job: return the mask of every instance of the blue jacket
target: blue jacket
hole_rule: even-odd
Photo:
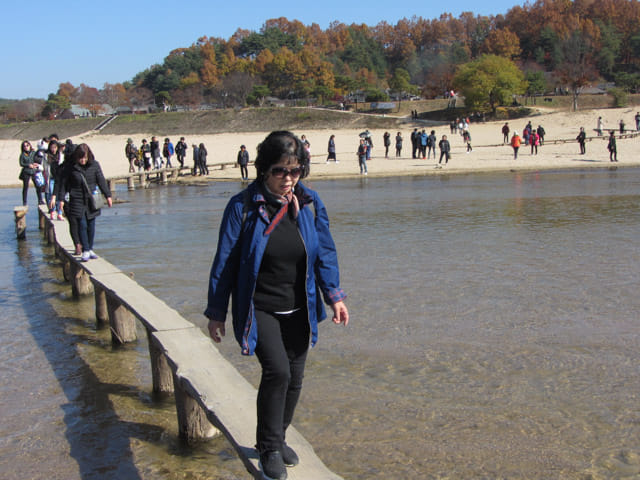
[[[232,313],[234,333],[244,355],[253,355],[257,341],[257,328],[253,300],[253,295],[263,255],[269,236],[264,234],[270,222],[265,206],[266,202],[255,181],[247,188],[249,197],[243,191],[232,197],[226,207],[222,218],[217,249],[211,270],[208,289],[208,301],[204,316],[219,321],[225,321],[230,295],[232,303]],[[336,249],[329,228],[329,221],[325,207],[316,192],[298,183],[295,190],[301,208],[297,218],[299,230],[305,246],[307,258],[306,293],[312,347],[317,342],[318,322],[324,319],[326,315],[321,295],[326,303],[332,304],[347,298],[339,284],[339,272]],[[245,198],[249,199],[248,208],[244,208]],[[312,202],[315,208],[309,207]]]

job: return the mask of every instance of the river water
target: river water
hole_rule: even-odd
[[[347,292],[352,323],[346,328],[323,322],[319,342],[310,355],[303,394],[294,422],[329,467],[347,479],[584,479],[639,478],[640,465],[640,169],[623,169],[309,181],[326,202],[339,254],[343,286]],[[190,449],[179,442],[172,398],[153,398],[146,341],[122,348],[111,348],[108,330],[95,328],[92,298],[73,300],[53,253],[38,233],[35,215],[30,213],[27,241],[15,241],[10,207],[20,198],[17,189],[3,189],[0,194],[4,216],[0,257],[3,264],[0,357],[3,365],[0,392],[0,477],[6,479],[43,478],[168,478],[244,479],[249,477],[223,438]],[[117,196],[124,201],[98,218],[96,251],[199,326],[203,326],[207,275],[216,245],[220,217],[228,198],[242,187],[235,183],[214,183],[202,186],[180,185],[129,192],[118,185]],[[219,348],[254,386],[259,382],[257,359],[242,357],[231,335]]]

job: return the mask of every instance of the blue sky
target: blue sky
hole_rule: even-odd
[[[171,50],[192,45],[201,36],[228,38],[239,28],[258,32],[267,19],[283,17],[308,25],[315,23],[325,30],[333,20],[348,24],[355,23],[373,26],[384,20],[393,25],[399,20],[415,15],[428,19],[438,18],[442,13],[450,13],[455,17],[466,10],[478,15],[505,14],[512,6],[523,3],[512,0],[494,0],[486,2],[460,0],[450,3],[370,0],[366,2],[327,0],[317,2],[238,0],[225,2],[198,0],[166,1],[107,0],[102,2],[80,1],[9,0],[3,8],[4,15],[0,32],[0,61],[3,73],[0,79],[0,98],[20,99],[29,97],[44,98],[57,90],[59,84],[67,81],[77,86],[81,83],[101,89],[105,82],[116,83],[131,80],[135,74],[163,60]]]

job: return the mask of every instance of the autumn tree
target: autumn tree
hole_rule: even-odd
[[[518,36],[508,28],[492,30],[487,36],[480,49],[482,53],[498,55],[511,60],[517,59],[521,55],[520,42]]]
[[[556,69],[556,73],[560,83],[564,86],[569,88],[572,94],[573,99],[572,104],[574,111],[578,109],[578,98],[583,88],[593,81],[597,79],[597,73],[592,60],[593,50],[591,37],[583,32],[575,29],[567,38],[560,42],[559,49],[561,57],[561,62]]]
[[[464,98],[466,107],[476,110],[483,110],[489,107],[494,115],[498,106],[510,103],[514,95],[522,94],[526,89],[526,82],[520,69],[510,60],[494,55],[482,55],[479,59],[460,66],[453,80],[454,88],[460,92]]]

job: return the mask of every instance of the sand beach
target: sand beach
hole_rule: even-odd
[[[640,158],[636,153],[639,137],[617,139],[618,164],[611,164],[607,148],[608,131],[601,137],[596,136],[595,128],[598,116],[602,116],[605,128],[615,130],[618,137],[619,122],[623,119],[627,130],[635,131],[636,107],[596,109],[575,112],[555,111],[520,119],[509,121],[510,130],[520,133],[530,120],[534,128],[541,124],[546,131],[545,144],[539,147],[537,156],[530,153],[530,147],[522,146],[516,161],[510,145],[503,145],[501,129],[505,121],[496,121],[470,124],[473,151],[466,154],[466,146],[460,134],[451,134],[448,125],[434,125],[419,122],[409,123],[400,131],[404,140],[401,158],[395,158],[395,138],[397,131],[391,131],[391,145],[388,159],[384,155],[383,136],[385,129],[370,130],[374,145],[372,157],[368,163],[369,177],[397,175],[417,175],[501,171],[510,171],[639,166]],[[356,153],[361,129],[293,131],[298,135],[306,135],[311,145],[312,162],[310,179],[359,176],[359,169]],[[150,139],[153,134],[161,140],[166,136],[163,132],[132,132],[127,135],[107,135],[92,132],[71,138],[74,143],[87,143],[95,154],[107,177],[128,174],[128,163],[123,155],[126,139],[130,136],[139,147],[143,138]],[[247,146],[251,161],[255,157],[256,147],[268,132],[238,132],[204,135],[184,135],[189,145],[204,143],[208,151],[208,163],[234,162],[241,143]],[[446,133],[452,148],[452,157],[447,166],[441,169],[435,169],[437,159],[412,159],[410,136],[413,128],[435,130],[438,140]],[[0,140],[0,187],[19,186],[18,176],[20,171],[18,163],[20,140]],[[209,180],[238,180],[241,174],[237,168],[210,168]],[[338,163],[326,163],[328,138],[332,133],[335,137]],[[586,155],[580,155],[576,138],[582,125],[587,133]],[[186,165],[193,166],[191,148],[187,156]],[[207,179],[186,175],[183,179],[189,181]],[[249,167],[250,178],[254,178],[255,170]],[[172,135],[171,140],[175,144],[180,138]],[[28,139],[35,145],[38,139]]]

